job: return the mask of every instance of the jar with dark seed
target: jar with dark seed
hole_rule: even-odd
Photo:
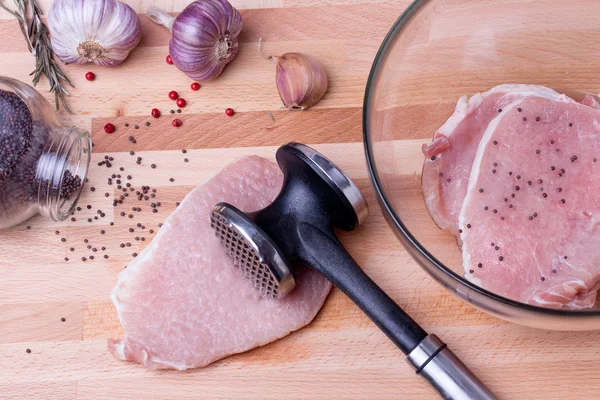
[[[81,131],[74,127],[64,127],[59,124],[57,116],[51,105],[33,88],[16,80],[0,76],[0,229],[16,225],[39,213],[56,221],[61,221],[70,217],[86,179],[92,144],[89,133]]]

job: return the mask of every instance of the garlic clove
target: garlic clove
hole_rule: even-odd
[[[286,53],[281,56],[271,56],[276,64],[276,83],[280,97],[286,108],[290,110],[303,110],[311,107],[320,101],[326,92],[328,87],[328,80],[326,72],[323,66],[318,62],[309,56],[299,53]]]

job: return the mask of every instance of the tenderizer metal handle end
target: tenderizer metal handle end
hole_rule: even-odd
[[[419,345],[408,354],[407,359],[408,363],[414,368],[416,372],[430,383],[443,399],[450,400],[497,400],[497,398],[458,358],[436,335],[429,334]]]

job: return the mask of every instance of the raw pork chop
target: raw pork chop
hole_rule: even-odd
[[[109,341],[109,351],[120,359],[135,361],[149,368],[164,368],[185,369],[204,366],[224,357],[272,342],[308,324],[320,309],[330,289],[330,283],[317,273],[307,269],[298,274],[296,289],[282,300],[261,297],[259,293],[239,272],[224,251],[211,229],[209,213],[215,203],[226,201],[245,211],[259,210],[273,201],[281,188],[282,175],[277,165],[258,157],[248,157],[229,165],[209,181],[190,192],[179,206],[167,219],[152,243],[120,274],[112,295],[125,334],[123,339]]]
[[[489,125],[483,136],[474,161],[467,192],[459,219],[461,233],[464,266],[467,278],[492,292],[518,301],[546,307],[579,309],[593,306],[595,302],[600,273],[600,110],[573,102],[564,102],[532,97],[510,104]]]
[[[458,237],[458,217],[466,192],[472,164],[481,138],[490,121],[497,116],[500,110],[514,101],[529,97],[541,97],[561,101],[574,101],[569,98],[543,86],[516,84],[503,84],[495,87],[484,93],[478,93],[469,98],[463,95],[457,102],[454,113],[436,132],[432,143],[423,149],[425,156],[422,177],[422,188],[427,209],[436,224],[442,229],[447,230]]]

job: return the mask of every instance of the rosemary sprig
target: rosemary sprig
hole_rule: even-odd
[[[34,71],[30,75],[34,75],[32,80],[34,87],[38,83],[42,74],[48,78],[50,85],[50,92],[55,93],[55,99],[56,109],[59,110],[59,100],[67,112],[72,113],[66,103],[65,95],[69,95],[68,91],[64,88],[63,82],[73,87],[73,85],[53,58],[53,52],[50,41],[48,28],[42,21],[41,16],[43,13],[38,5],[36,0],[14,0],[16,7],[16,11],[10,10],[3,4],[3,0],[0,0],[0,6],[16,17],[27,43],[30,51],[36,58],[36,66]],[[30,25],[27,22],[27,15],[30,8],[32,16]]]

